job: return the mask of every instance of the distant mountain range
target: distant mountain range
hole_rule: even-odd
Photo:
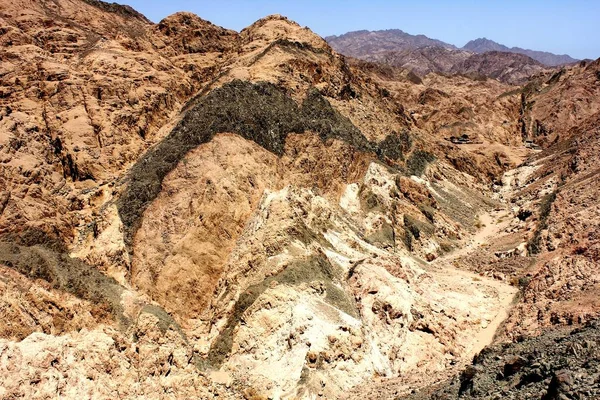
[[[336,51],[348,56],[403,68],[422,76],[432,72],[490,77],[512,84],[522,84],[531,76],[553,67],[574,63],[579,61],[567,55],[558,55],[546,52],[522,49],[517,47],[510,48],[488,39],[482,38],[471,41],[461,48],[423,35],[412,35],[398,29],[371,31],[366,30],[351,32],[338,36],[330,36],[325,38]]]
[[[545,71],[549,68],[530,57],[523,54],[497,51],[491,51],[489,52],[473,54],[466,59],[455,64],[452,68],[450,72],[469,76],[478,77],[484,76],[508,83],[513,84],[522,84],[528,81],[532,76]]]
[[[376,58],[387,52],[405,52],[428,47],[439,47],[452,50],[461,50],[479,54],[492,51],[523,54],[537,61],[546,66],[556,66],[573,63],[579,61],[567,55],[558,55],[547,52],[524,49],[517,47],[510,48],[506,46],[485,38],[480,38],[469,42],[460,49],[451,44],[422,35],[412,35],[398,29],[371,31],[366,30],[356,31],[337,36],[330,36],[325,38],[336,51],[346,55],[358,58]]]
[[[424,35],[411,35],[399,29],[392,29],[388,30],[372,31],[364,30],[351,32],[338,36],[333,36],[325,37],[325,40],[337,51],[352,57],[361,58],[391,51],[402,51],[433,46],[451,49],[457,49],[454,46],[439,40],[429,38]]]
[[[579,61],[565,54],[559,55],[548,52],[531,50],[515,47],[510,48],[491,40],[484,38],[480,38],[469,42],[462,48],[465,50],[477,53],[483,53],[493,51],[516,53],[526,55],[534,59],[547,66],[558,66],[573,63]]]

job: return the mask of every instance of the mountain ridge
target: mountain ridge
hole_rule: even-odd
[[[512,84],[521,84],[525,83],[533,76],[540,73],[545,72],[546,68],[538,61],[524,54],[495,51],[492,51],[479,54],[474,54],[464,60],[458,62],[452,68],[450,72],[474,76],[482,76],[500,80],[501,81]]]

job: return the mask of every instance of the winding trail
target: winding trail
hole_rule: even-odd
[[[445,257],[439,259],[429,265],[426,269],[434,278],[438,282],[442,285],[449,288],[457,287],[455,288],[473,287],[473,289],[486,293],[488,299],[490,304],[494,304],[494,316],[491,320],[482,322],[482,328],[476,335],[470,345],[471,349],[470,353],[474,355],[479,352],[486,346],[492,344],[494,338],[497,330],[505,319],[508,317],[515,296],[518,292],[518,289],[502,281],[487,277],[481,276],[475,273],[454,267],[451,261],[457,258],[477,250],[475,243],[480,244],[486,243],[482,235],[479,240],[475,241],[472,248],[462,249]]]
[[[502,281],[487,277],[455,267],[453,261],[477,251],[483,246],[489,243],[491,239],[497,237],[504,229],[509,222],[503,218],[508,214],[508,210],[500,210],[487,212],[479,216],[481,227],[468,241],[464,246],[435,260],[428,265],[428,272],[434,275],[436,279],[449,285],[463,285],[469,283],[490,292],[497,304],[495,317],[486,324],[482,328],[474,338],[472,345],[472,351],[473,355],[479,352],[486,346],[492,344],[497,330],[508,316],[518,289]]]
[[[490,238],[500,234],[508,224],[508,220],[500,223],[496,222],[508,215],[508,210],[502,210],[500,211],[494,211],[485,213],[479,216],[479,219],[482,226],[469,240],[464,246],[448,254],[433,261],[431,264],[448,262],[465,256],[476,250],[483,245],[489,243]]]

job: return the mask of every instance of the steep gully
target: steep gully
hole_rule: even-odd
[[[454,282],[484,282],[491,288],[497,291],[500,301],[496,316],[484,329],[480,331],[474,339],[475,343],[473,351],[476,354],[493,343],[497,330],[508,316],[519,290],[507,282],[488,277],[456,267],[454,261],[471,255],[488,246],[492,240],[500,236],[509,224],[511,212],[509,208],[511,198],[515,189],[515,177],[524,172],[520,166],[516,168],[506,171],[501,178],[503,185],[501,192],[497,199],[496,207],[477,216],[479,229],[467,240],[463,246],[434,260],[427,265],[428,272],[435,276],[437,280],[443,281],[450,285]],[[518,158],[524,158],[524,154],[514,155]]]

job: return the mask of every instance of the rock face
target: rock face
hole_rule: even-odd
[[[567,323],[581,323],[594,318],[597,314],[598,304],[594,299],[597,289],[598,231],[598,158],[595,152],[599,142],[599,115],[594,104],[580,100],[581,96],[571,94],[597,90],[598,86],[595,76],[599,66],[598,61],[585,66],[574,67],[564,73],[569,78],[560,77],[546,82],[548,92],[537,97],[532,93],[523,97],[529,102],[537,100],[539,106],[532,106],[532,112],[542,118],[538,124],[549,127],[542,133],[538,127],[534,140],[543,143],[550,139],[555,143],[549,146],[548,153],[550,157],[547,163],[541,163],[536,175],[537,183],[522,195],[524,200],[534,200],[537,219],[533,233],[529,236],[528,247],[530,252],[539,255],[541,261],[531,273],[525,291],[524,304],[519,308],[514,318],[528,318],[530,329],[539,330],[549,326]],[[545,118],[540,115],[547,110],[543,96],[553,96],[552,102],[556,105],[555,113],[561,113],[560,117],[554,114]],[[579,110],[577,119],[581,118],[579,124],[575,118],[574,109]],[[561,118],[562,124],[556,124],[557,118]],[[563,109],[568,103],[570,111]],[[521,325],[511,320],[511,325]]]
[[[72,241],[76,226],[93,222],[83,209],[84,203],[110,195],[106,185],[162,135],[159,131],[197,88],[198,83],[182,69],[173,70],[171,60],[155,51],[153,38],[146,33],[152,26],[146,19],[126,8],[107,6],[101,2],[24,1],[2,5],[2,89],[1,154],[3,166],[0,178],[3,188],[11,188],[10,199],[4,209],[1,231],[26,244]],[[35,185],[35,193],[11,189]],[[92,196],[81,193],[90,191],[89,182],[94,182],[97,188]],[[45,238],[30,236],[43,234]]]
[[[595,304],[586,309],[569,303],[594,294],[596,236],[585,232],[597,218],[594,198],[581,188],[595,183],[596,115],[592,103],[582,111],[583,126],[565,125],[538,100],[547,95],[559,96],[590,80],[596,70],[574,66],[558,76],[538,77],[549,90],[517,89],[498,81],[430,74],[422,79],[394,67],[347,60],[309,30],[279,15],[263,18],[237,34],[188,13],[178,13],[154,25],[129,7],[89,0],[19,1],[0,5],[0,57],[0,307],[3,317],[0,327],[0,397],[62,398],[299,398],[364,396],[379,382],[392,388],[422,387],[451,377],[493,340],[523,279],[531,278],[499,335],[508,340],[552,324],[577,323],[594,318]],[[559,138],[556,144],[541,142],[552,157],[521,163],[534,152],[522,146],[534,115]],[[523,262],[497,263],[480,261],[491,254],[517,254],[487,240],[510,241],[498,225],[525,239]],[[578,379],[558,372],[547,391],[553,396]],[[445,139],[465,134],[474,140],[463,146]],[[494,223],[492,210],[504,210],[506,223]],[[529,368],[518,359],[508,369]],[[537,326],[530,321],[533,315],[541,315]]]
[[[575,63],[579,60],[573,58],[565,54],[561,55],[557,55],[552,53],[525,49],[517,47],[510,48],[501,44],[485,38],[478,38],[467,43],[462,49],[476,53],[497,52],[501,52],[516,53],[526,55],[547,66],[560,66]]]
[[[583,133],[587,134],[593,127],[600,111],[599,107],[595,99],[598,95],[599,86],[598,73],[600,66],[598,60],[591,62],[583,62],[575,66],[544,74],[531,81],[522,92],[520,125],[523,135],[528,137],[546,146],[552,143],[566,142],[570,139]]]

